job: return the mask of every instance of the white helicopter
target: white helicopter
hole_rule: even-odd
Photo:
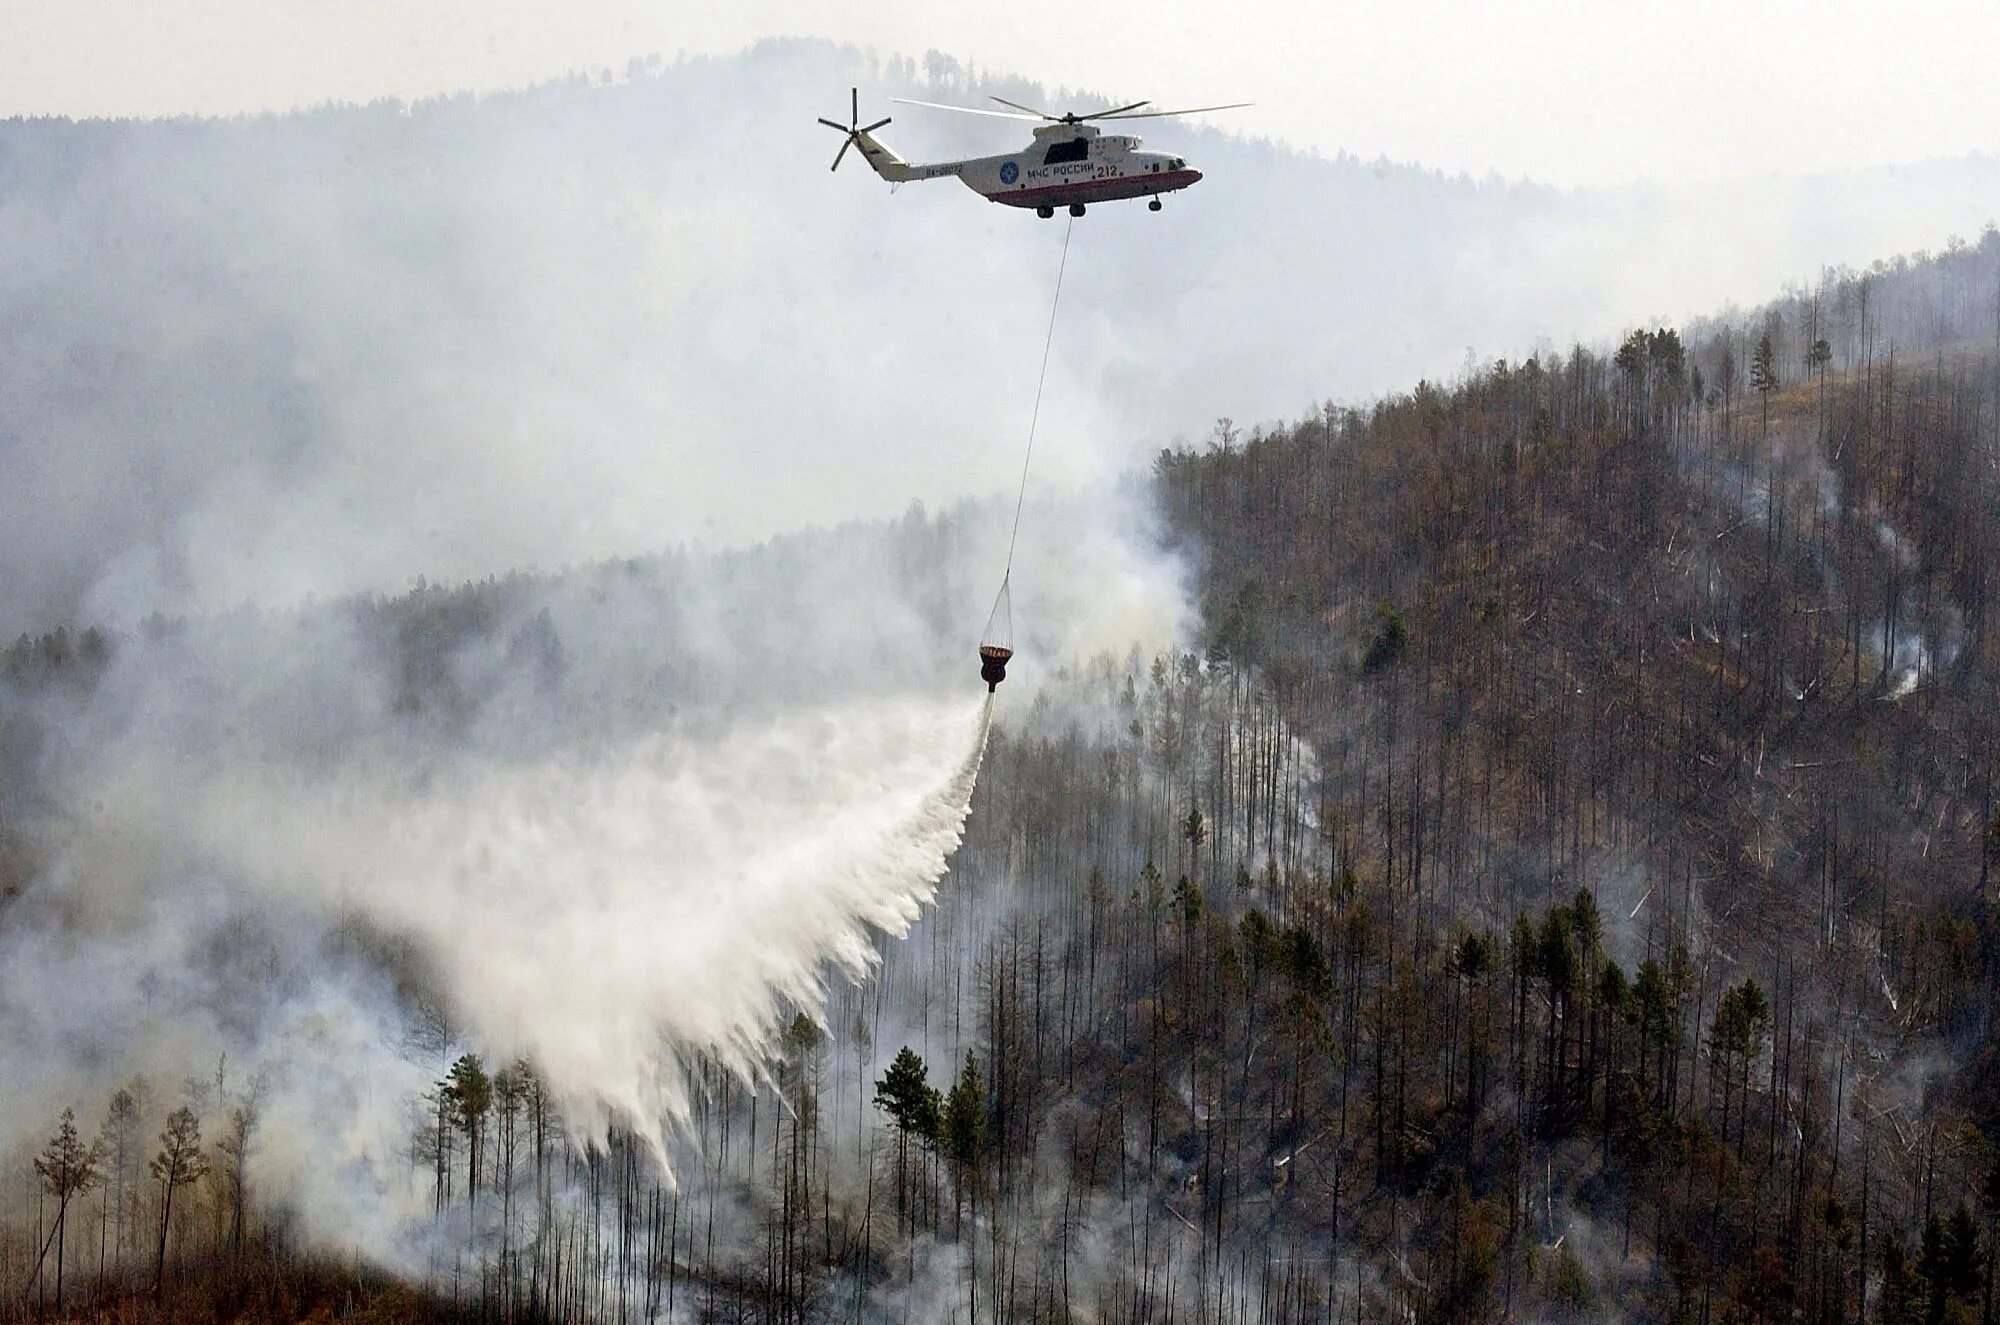
[[[1041,218],[1051,218],[1058,206],[1067,206],[1071,216],[1083,216],[1088,203],[1150,196],[1149,210],[1161,210],[1160,194],[1186,188],[1203,177],[1180,156],[1143,150],[1138,136],[1104,134],[1091,122],[1181,115],[1240,108],[1252,103],[1169,110],[1145,110],[1145,101],[1094,113],[1054,115],[995,96],[991,99],[1010,110],[998,111],[895,98],[898,103],[1006,119],[1044,121],[1033,132],[1035,145],[1016,153],[929,164],[907,163],[871,135],[892,121],[887,117],[865,127],[858,124],[858,88],[851,90],[851,123],[845,126],[824,117],[818,121],[847,136],[830,169],[837,169],[848,148],[855,145],[878,176],[892,183],[954,176],[992,202],[1035,210]]]

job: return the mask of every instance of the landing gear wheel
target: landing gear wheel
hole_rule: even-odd
[[[1082,217],[1085,213],[1085,205],[1081,203],[1074,203],[1069,205],[1069,214],[1073,217]]]
[[[1054,210],[1052,206],[1041,206],[1036,209],[1038,217],[1045,219],[1053,218]]]
[[[1160,199],[1156,197],[1148,201],[1148,210],[1155,212],[1159,212],[1162,208],[1162,203]]]

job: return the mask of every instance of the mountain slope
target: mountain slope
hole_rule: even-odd
[[[1009,489],[1024,436],[1061,239],[1058,227],[982,201],[952,181],[888,191],[855,165],[828,177],[835,138],[814,124],[860,82],[865,105],[896,116],[887,138],[914,159],[1013,147],[1018,126],[893,106],[885,98],[1090,100],[933,61],[872,61],[821,42],[775,42],[733,58],[638,69],[628,82],[222,121],[0,125],[0,557],[0,636],[83,618],[127,625],[148,613],[298,599],[656,550],[694,540],[725,543]],[[1037,481],[1082,488],[1219,416],[1274,418],[1327,398],[1361,398],[1459,365],[1467,349],[1518,356],[1546,337],[1601,336],[1840,262],[1938,243],[1990,220],[1996,163],[1977,159],[1837,178],[1596,194],[1440,176],[1395,163],[1313,159],[1190,124],[1147,122],[1152,142],[1188,151],[1209,177],[1158,214],[1106,206],[1078,223],[1049,380]]]

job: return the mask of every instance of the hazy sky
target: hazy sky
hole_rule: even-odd
[[[621,69],[632,56],[729,53],[765,36],[813,35],[919,57],[928,49],[1044,82],[1181,104],[1252,98],[1257,107],[1231,116],[1230,127],[1304,146],[1569,183],[1694,178],[1877,164],[2000,148],[2000,80],[1992,77],[1992,52],[2000,47],[2000,7],[1991,0],[1677,0],[1643,5],[1614,0],[1403,0],[1396,4],[1330,0],[1217,5],[1201,0],[1079,7],[1071,0],[942,5],[815,0],[571,0],[26,0],[0,2],[0,114],[140,115],[280,109],[321,102],[517,86],[574,70]]]

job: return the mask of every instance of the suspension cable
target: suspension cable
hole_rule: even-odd
[[[1011,570],[1025,498],[1025,492],[1043,395],[1066,264],[1067,254],[1074,223],[1073,215],[1066,223],[1057,278],[1028,433],[1015,515],[1013,522],[1002,588],[1004,593],[1011,576]]]

